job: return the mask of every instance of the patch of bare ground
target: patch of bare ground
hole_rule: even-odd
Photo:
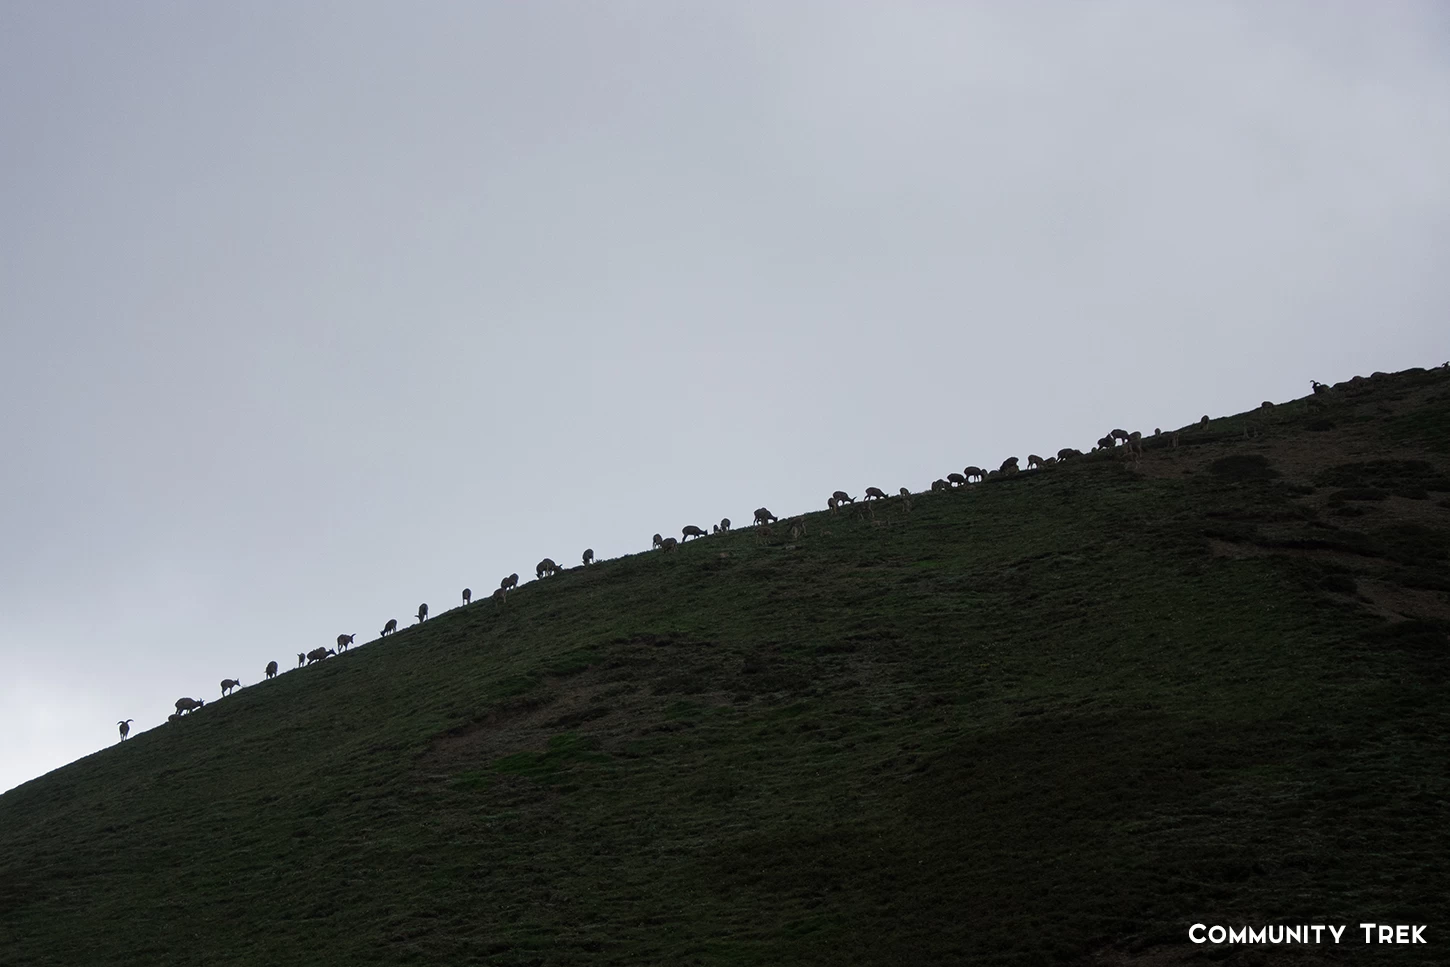
[[[477,720],[437,737],[419,767],[429,773],[446,773],[483,766],[519,752],[544,752],[551,737],[573,731],[598,743],[599,750],[612,753],[625,747],[630,741],[650,732],[678,728],[678,724],[666,721],[666,709],[681,696],[655,693],[620,679],[618,667],[595,667],[565,679],[547,680],[530,693],[499,705]],[[730,704],[730,695],[718,692],[691,693],[688,700],[700,706]]]
[[[1423,619],[1450,621],[1450,594],[1430,589],[1409,588],[1390,582],[1373,578],[1359,578],[1356,583],[1356,590],[1361,604],[1370,612],[1392,621]]]

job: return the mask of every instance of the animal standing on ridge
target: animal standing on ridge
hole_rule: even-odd
[[[265,675],[268,680],[272,679],[278,674],[278,663],[274,660],[268,663],[265,668]]]
[[[879,499],[877,500],[885,499],[887,495],[880,489],[874,486],[865,488],[863,500]]]
[[[755,510],[754,515],[754,523],[758,525],[766,524],[777,521],[779,519],[774,515],[764,506]]]
[[[120,741],[124,742],[127,738],[130,730],[130,723],[135,720],[129,719],[118,722]]]
[[[463,605],[466,606],[470,604],[471,600],[471,595],[472,593],[470,588],[464,588],[462,592],[462,597]]]
[[[396,633],[397,627],[397,618],[392,618],[387,621],[379,637],[383,637],[392,633]]]
[[[298,653],[298,668],[302,667],[306,662],[306,655],[303,653]]]
[[[686,525],[682,530],[682,541],[687,540],[691,537],[701,537],[706,536],[704,530],[694,525]]]
[[[843,490],[836,490],[832,495],[836,500],[838,505],[849,504],[854,504],[856,500]]]
[[[355,634],[349,635],[344,634],[337,637],[336,642],[337,649],[344,652],[350,644],[352,644],[355,638]]]
[[[324,660],[329,657],[335,656],[334,650],[319,647],[307,653],[306,658],[309,665],[315,662]]]
[[[536,579],[541,579],[547,576],[551,576],[557,573],[560,569],[558,565],[549,558],[544,558],[536,567]]]
[[[428,614],[428,607],[426,603],[422,603],[419,607],[416,617],[419,623],[423,622],[426,618]]]
[[[583,552],[582,559],[582,563],[586,568],[594,562],[594,552],[592,548],[588,548]]]
[[[721,532],[728,532],[731,528],[731,523],[729,518],[722,518],[719,527]]]
[[[500,587],[507,591],[516,588],[519,582],[519,576],[516,572],[511,574],[501,582]]]
[[[220,685],[223,697],[227,696],[233,690],[241,684],[238,680],[228,678],[221,681]]]
[[[188,697],[179,698],[175,703],[175,707],[178,715],[192,712],[204,706],[204,700],[195,700]]]
[[[653,535],[652,542],[652,547],[659,547],[662,545],[663,539],[662,535],[658,533]]]

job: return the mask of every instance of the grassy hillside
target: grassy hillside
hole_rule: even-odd
[[[1175,963],[1205,954],[1184,941],[1188,924],[1430,923],[1431,947],[1271,950],[1274,961],[1429,963],[1444,955],[1450,887],[1450,649],[1450,372],[1385,375],[1330,395],[1323,410],[1300,401],[1184,429],[1176,449],[1155,438],[1137,465],[1100,453],[1051,469],[877,506],[874,519],[813,513],[801,538],[740,531],[576,570],[520,588],[501,610],[486,600],[209,704],[195,715],[104,750],[0,796],[0,964],[712,964]],[[1264,963],[1263,949],[1235,948],[1225,962]],[[273,656],[282,661],[304,646],[279,638]]]

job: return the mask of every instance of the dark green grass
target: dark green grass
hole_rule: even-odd
[[[1236,453],[1233,432],[1190,445],[1221,448],[1204,474],[1151,480],[1096,460],[944,494],[919,495],[909,517],[891,500],[872,522],[817,513],[796,543],[739,532],[569,572],[518,590],[502,613],[486,601],[253,688],[0,796],[0,964],[1039,964],[1183,943],[1189,923],[1441,923],[1449,882],[1445,628],[1430,618],[1390,626],[1352,604],[1357,577],[1398,571],[1444,581],[1443,532],[1424,525],[1379,524],[1364,534],[1321,520],[1302,500],[1314,488],[1276,468],[1272,455]],[[1373,472],[1323,483],[1345,489],[1396,486]],[[1215,540],[1256,549],[1240,559],[1213,554]],[[1430,963],[1430,954],[1398,949],[1394,963]]]

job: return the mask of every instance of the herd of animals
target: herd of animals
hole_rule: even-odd
[[[1012,476],[1022,471],[1016,456],[1005,459],[998,469],[988,471],[973,465],[931,482],[931,492],[946,491],[991,479]],[[1110,451],[1135,464],[1143,454],[1143,433],[1115,428],[1106,433],[1089,452]],[[772,537],[772,525],[788,529],[792,540],[806,532],[804,514],[783,522],[766,508],[756,508],[752,523],[758,538]],[[1366,387],[1369,380],[1387,375],[1378,372],[1367,378],[1358,376],[1332,387],[1311,379],[1313,394],[1306,400],[1310,411],[1324,408],[1324,398],[1340,392],[1353,393]],[[297,655],[298,668],[334,657],[354,643],[355,634],[338,635],[334,648],[320,647]],[[1081,450],[1065,447],[1049,458],[1030,453],[1027,459],[1027,472],[1046,470],[1086,454]],[[653,547],[668,553],[689,539],[710,536],[699,526],[685,525],[680,539],[653,534]],[[171,723],[203,707],[206,701],[184,697],[175,701],[175,711],[167,717]],[[501,609],[510,591],[517,587],[520,575],[513,573],[504,578],[491,596]],[[861,499],[863,516],[875,516],[869,502],[887,500],[889,495],[875,486],[866,488]],[[838,489],[827,500],[827,510],[834,515],[844,506],[857,504],[857,499]],[[536,579],[543,579],[567,570],[548,557],[536,565]],[[1165,432],[1155,428],[1152,438],[1165,438],[1170,449],[1178,446],[1181,430]],[[228,678],[219,682],[223,698],[242,685],[239,680]],[[913,498],[908,488],[901,487],[898,495],[905,511],[910,512]],[[380,639],[398,631],[397,618],[388,619],[379,635]],[[731,521],[727,517],[711,527],[711,535],[731,531]],[[128,738],[132,718],[118,722],[121,742]],[[594,551],[586,548],[581,556],[583,568],[595,563]],[[270,681],[280,670],[275,660],[266,665],[264,674]],[[422,603],[414,617],[419,624],[428,618],[428,604]],[[463,606],[472,604],[472,589],[462,589]],[[1195,426],[1206,429],[1211,418],[1205,414]],[[1265,400],[1259,409],[1273,409],[1274,403]]]

